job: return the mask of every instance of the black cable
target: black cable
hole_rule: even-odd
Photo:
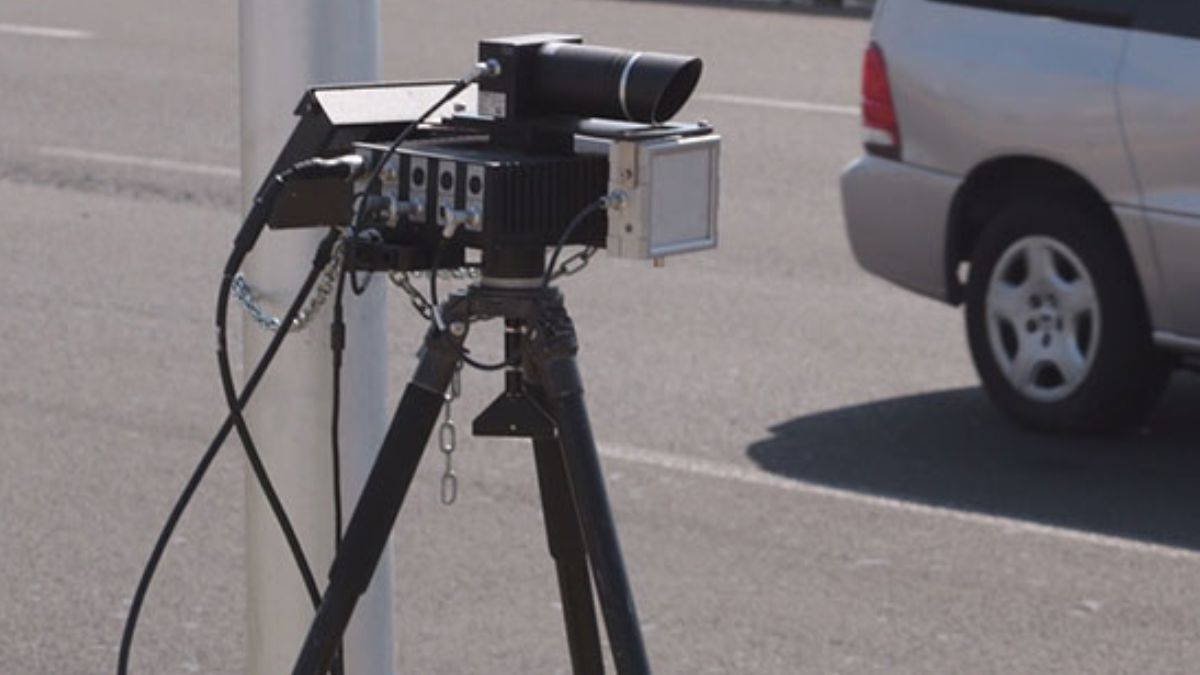
[[[243,416],[237,408],[238,398],[233,379],[227,345],[228,302],[233,279],[242,264],[235,252],[228,261],[219,291],[216,315],[218,349],[217,354],[219,372],[226,403],[233,418],[234,426],[256,479],[278,523],[301,576],[307,593],[314,609],[320,606],[321,593],[297,535],[263,464],[259,453]],[[282,324],[278,330],[285,330]]]
[[[437,292],[437,278],[441,254],[445,245],[445,238],[439,238],[432,257],[430,273],[430,302],[432,309],[431,322],[438,331],[442,329],[439,323],[439,304]],[[464,331],[463,340],[458,341],[452,340],[450,342],[463,362],[478,370],[492,372],[516,365],[517,361],[506,360],[498,363],[486,364],[473,359],[461,343],[465,338],[466,334]],[[469,323],[465,324],[469,330]]]
[[[234,406],[200,460],[176,501],[157,539],[145,566],[132,600],[125,624],[120,647],[117,671],[118,675],[126,675],[138,618],[151,582],[167,545],[183,513],[220,448],[234,427],[235,420],[250,399],[288,333],[290,327],[319,276],[320,272],[329,261],[336,236],[332,233],[321,242],[313,262],[313,267],[285,315],[283,323],[260,358]]]
[[[331,425],[332,473],[335,527],[334,538],[334,548],[335,558],[341,554],[341,549],[343,526],[343,508],[342,504],[340,440],[341,374],[346,338],[343,301],[346,276],[353,274],[344,265],[339,274],[334,300],[330,342],[333,355],[332,363],[333,367]],[[344,671],[344,643],[339,640],[331,668],[334,674],[338,675]]]
[[[230,412],[177,499],[148,559],[133,598],[122,636],[117,669],[118,675],[127,674],[132,642],[141,608],[150,584],[174,529],[228,434],[236,427],[256,476],[287,539],[311,599],[319,606],[320,595],[296,535],[263,466],[241,413],[285,338],[322,270],[328,263],[337,234],[333,232],[322,241],[313,268],[282,321],[278,330],[259,361],[240,396],[236,394],[229,365],[226,334],[228,295],[238,268],[263,231],[271,208],[286,182],[292,178],[312,178],[343,174],[350,177],[356,170],[352,157],[329,160],[317,158],[302,161],[272,177],[257,194],[253,205],[235,239],[234,247],[223,276],[218,304],[218,360],[223,386]],[[455,82],[448,92],[400,134],[375,165],[366,181],[368,185],[377,180],[387,161],[426,118],[489,71],[485,69]],[[353,229],[361,225],[362,209]]]
[[[331,327],[331,349],[333,353],[332,411],[331,418],[331,447],[332,451],[335,528],[335,554],[340,550],[343,525],[343,516],[341,491],[340,428],[340,402],[341,374],[346,338],[343,303],[345,280],[348,274],[353,274],[344,268],[340,274],[335,294],[333,314],[334,318]]]
[[[542,287],[546,289],[553,277],[555,266],[563,248],[576,229],[592,214],[606,205],[607,197],[601,197],[583,208],[574,216],[562,233],[544,273]]]
[[[440,237],[434,249],[431,259],[430,272],[430,302],[433,312],[431,319],[436,327],[438,320],[438,308],[439,302],[437,292],[437,276],[440,265],[440,259],[445,246],[446,239]]]
[[[453,98],[462,92],[479,78],[488,73],[476,71],[469,76],[458,79],[445,94],[399,134],[380,158],[365,181],[365,185],[370,185],[380,176],[386,163],[397,151],[402,143],[431,115]]]
[[[321,593],[300,541],[265,467],[242,414],[237,408],[237,394],[233,380],[227,343],[228,303],[233,280],[264,226],[269,212],[283,187],[293,179],[302,180],[333,177],[350,178],[361,168],[362,158],[355,154],[334,158],[311,158],[299,161],[274,176],[256,198],[254,207],[244,223],[226,264],[218,294],[216,317],[218,344],[217,356],[222,389],[239,438],[256,479],[280,528],[314,609],[319,608]],[[340,661],[334,664],[333,675],[341,675],[342,671]],[[245,237],[248,230],[254,235],[247,241]]]
[[[231,371],[227,340],[228,304],[232,282],[245,256],[235,249],[227,262],[218,296],[216,316],[218,343],[218,364],[223,391],[230,413],[234,418],[234,426],[257,482],[282,532],[314,610],[320,607],[321,593],[301,543],[265,467],[242,414],[237,408],[237,395]],[[343,675],[343,664],[340,656],[332,663],[331,675]]]
[[[369,272],[367,274],[364,282],[360,285],[358,281],[358,277],[355,272],[351,272],[350,275],[351,288],[353,293],[357,296],[362,296],[368,288],[373,277],[373,273]]]

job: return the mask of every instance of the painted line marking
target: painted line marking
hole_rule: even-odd
[[[232,167],[141,156],[127,155],[65,147],[46,146],[38,148],[38,153],[45,156],[160,170],[223,177],[238,178],[241,170]]]
[[[1179,560],[1200,561],[1200,552],[1186,549],[998,516],[924,504],[815,484],[774,475],[758,469],[623,445],[600,444],[600,454],[607,458],[709,478],[734,482],[759,487],[768,487],[805,495],[829,498],[862,505],[1001,529],[1007,533],[1031,534],[1144,554],[1151,554]]]
[[[703,93],[695,95],[697,100],[719,103],[757,107],[790,110],[813,113],[852,116],[860,116],[860,110],[858,106],[852,106],[820,103],[797,100],[778,99],[717,93]]]
[[[84,40],[93,38],[94,34],[90,32],[81,30],[39,26],[0,23],[0,34],[21,35],[19,36],[72,40]]]

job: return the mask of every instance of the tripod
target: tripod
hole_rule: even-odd
[[[440,308],[447,330],[430,329],[415,374],[405,390],[346,530],[341,549],[330,570],[330,581],[293,670],[293,675],[322,675],[326,672],[360,595],[364,593],[382,553],[444,401],[445,392],[464,354],[462,345],[468,323],[495,318],[505,319],[505,392],[474,421],[475,435],[532,438],[550,553],[555,561],[571,663],[576,675],[600,675],[604,669],[589,573],[594,580],[618,675],[649,675],[650,669],[589,422],[576,360],[576,333],[557,289],[544,286],[540,275],[489,281],[486,262],[483,281],[449,298]],[[536,251],[539,270],[543,253]]]

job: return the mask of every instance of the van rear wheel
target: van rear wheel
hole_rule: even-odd
[[[1019,202],[1001,211],[986,227],[972,257],[966,293],[966,325],[972,357],[988,396],[1001,409],[1024,426],[1051,432],[1108,432],[1139,423],[1158,399],[1169,374],[1169,359],[1155,348],[1135,271],[1118,233],[1074,203],[1060,200]]]

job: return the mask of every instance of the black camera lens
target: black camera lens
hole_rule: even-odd
[[[702,69],[701,59],[693,57],[649,52],[635,52],[607,47],[587,46],[563,42],[549,42],[540,47],[535,64],[537,99],[550,111],[658,124],[671,119],[687,101],[698,82]]]
[[[411,171],[411,180],[412,184],[419,187],[423,185],[426,177],[424,169],[417,167]]]
[[[442,189],[447,190],[451,189],[453,187],[454,179],[453,175],[450,171],[441,172],[440,179],[440,185]]]

